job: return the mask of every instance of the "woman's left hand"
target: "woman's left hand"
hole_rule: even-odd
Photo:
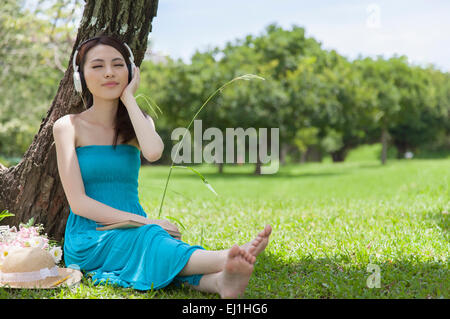
[[[121,94],[120,98],[124,104],[126,100],[130,98],[134,98],[134,95],[138,88],[140,81],[140,72],[139,68],[135,66],[134,73],[133,77],[129,84],[125,87]]]

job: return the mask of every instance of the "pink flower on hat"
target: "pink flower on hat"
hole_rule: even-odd
[[[2,229],[0,245],[0,265],[2,264],[4,259],[13,251],[17,249],[33,247],[43,249],[51,254],[56,264],[61,260],[62,252],[61,247],[50,244],[46,234],[40,236],[39,232],[43,229],[42,225],[34,226],[27,226],[20,224],[18,232],[16,227],[7,227]]]

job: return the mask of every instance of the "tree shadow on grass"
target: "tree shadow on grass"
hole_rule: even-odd
[[[316,258],[310,255],[304,256],[294,260],[287,260],[279,255],[266,251],[258,256],[250,282],[242,299],[380,299],[441,298],[448,299],[450,295],[450,286],[448,264],[438,261],[424,261],[415,256],[403,256],[401,260],[375,260],[371,262],[356,262],[342,255]],[[83,288],[71,292],[66,288],[32,290],[28,289],[8,289],[0,288],[0,299],[31,299],[54,298],[129,298],[152,299],[218,299],[219,295],[196,291],[186,286],[178,286],[171,284],[165,288],[153,291],[140,291],[129,288],[114,287],[103,285],[93,286],[89,278],[84,276],[82,282]],[[376,272],[379,271],[379,289],[376,280]],[[368,269],[369,264],[375,265]]]
[[[89,275],[84,274],[81,282],[71,288],[61,287],[57,287],[53,289],[22,289],[0,288],[0,299],[90,299],[172,299],[195,298],[215,298],[215,296],[202,293],[183,286],[178,286],[174,284],[170,284],[162,289],[154,290],[138,290],[131,288],[126,288],[108,284],[101,284],[95,285]]]
[[[256,175],[251,172],[226,172],[222,173],[216,172],[199,172],[207,179],[243,178],[265,179],[268,178],[292,178],[313,177],[338,176],[348,174],[347,172],[314,172],[296,173],[282,172],[278,172],[274,174],[268,174]],[[199,178],[194,174],[173,174],[173,170],[172,173],[171,178],[176,179],[191,179],[195,180]]]
[[[358,169],[377,169],[386,168],[386,166],[381,164],[382,163],[367,163],[365,164],[361,164],[356,167]]]

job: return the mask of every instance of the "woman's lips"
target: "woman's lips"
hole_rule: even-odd
[[[103,86],[110,87],[114,87],[120,83],[114,82],[109,82],[104,84],[103,85]]]

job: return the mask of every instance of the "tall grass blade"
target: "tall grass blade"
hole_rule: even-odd
[[[186,129],[185,133],[182,138],[175,153],[175,154],[179,155],[179,150],[186,135],[189,129],[196,118],[201,111],[207,104],[218,92],[222,92],[225,87],[226,87],[235,81],[242,80],[246,80],[246,81],[254,79],[265,80],[264,78],[253,74],[246,74],[235,78],[229,81],[220,87],[207,98],[207,99],[199,109],[191,120]],[[172,164],[169,170],[169,173],[166,182],[165,187],[161,201],[158,216],[162,215],[161,214],[166,192],[170,178],[172,170],[174,166],[174,160],[172,160]],[[206,183],[206,186],[215,193],[215,191],[210,187],[209,183]]]
[[[191,167],[177,165],[172,167],[178,168],[182,168],[189,169],[198,175],[202,180],[205,185],[209,189],[217,196],[219,195],[216,192],[208,182],[204,176],[199,172]]]

